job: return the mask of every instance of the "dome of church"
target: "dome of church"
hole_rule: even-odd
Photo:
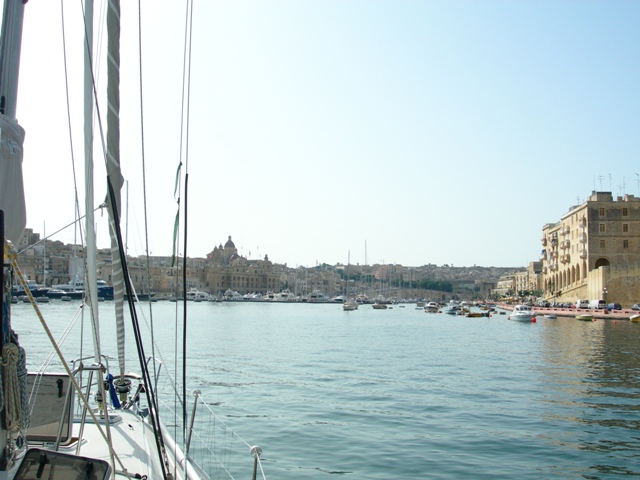
[[[227,241],[224,246],[225,249],[230,248],[236,248],[234,244],[231,239],[231,236],[229,236]]]

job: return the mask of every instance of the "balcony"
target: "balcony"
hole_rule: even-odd
[[[587,257],[587,253],[586,249],[582,249],[584,250],[581,250],[580,255],[579,254],[580,259],[586,259]]]
[[[548,238],[544,237],[541,239],[542,245],[542,246],[546,246],[547,244],[547,239]]]
[[[584,232],[582,232],[579,236],[579,242],[582,243],[586,243],[587,241],[587,234]]]
[[[569,248],[570,246],[570,239],[566,239],[565,241],[564,239],[563,246],[565,248]]]

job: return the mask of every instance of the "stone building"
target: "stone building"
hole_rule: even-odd
[[[266,255],[263,260],[250,260],[238,254],[237,248],[229,235],[227,242],[216,247],[207,256],[206,262],[203,268],[205,290],[211,293],[223,293],[229,289],[236,291],[242,294],[254,292],[259,293],[265,293],[269,291],[280,292],[280,276]]]
[[[628,195],[614,199],[611,192],[595,192],[583,203],[573,207],[556,223],[543,226],[541,256],[542,266],[541,285],[545,298],[559,298],[565,301],[574,301],[578,299],[604,299],[609,302],[628,304],[640,301],[640,279],[633,273],[640,264],[640,198]]]

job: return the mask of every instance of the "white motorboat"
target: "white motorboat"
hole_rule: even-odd
[[[243,301],[244,299],[242,295],[241,295],[236,291],[230,290],[232,289],[227,289],[224,293],[223,297],[224,301]]]
[[[449,302],[447,305],[440,310],[442,313],[452,315],[456,315],[460,312],[460,308],[457,303],[453,302]]]
[[[190,301],[198,302],[209,301],[210,297],[209,293],[203,292],[194,287],[189,290],[186,295],[187,300]]]
[[[300,300],[298,296],[297,296],[288,289],[283,290],[283,291],[276,295],[276,301],[279,302],[296,302]]]
[[[439,304],[433,301],[431,301],[426,303],[424,307],[424,311],[430,313],[437,313],[440,307]]]
[[[536,313],[531,306],[522,304],[524,305],[516,305],[511,313],[508,318],[511,320],[526,322],[535,322],[536,318]]]
[[[276,302],[277,300],[277,295],[273,292],[268,292],[264,295],[263,295],[261,300],[264,302]]]
[[[318,290],[314,290],[307,298],[307,303],[326,303],[330,301],[330,298],[323,293]]]
[[[358,309],[359,305],[359,303],[354,300],[349,300],[343,304],[343,310],[346,311],[353,311]]]

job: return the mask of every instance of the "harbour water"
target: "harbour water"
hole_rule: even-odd
[[[581,322],[570,319],[540,319],[535,323],[513,322],[505,314],[480,319],[425,313],[411,304],[378,311],[366,305],[354,312],[343,312],[340,305],[226,303],[189,303],[188,344],[188,387],[200,389],[219,416],[248,442],[261,446],[267,479],[327,478],[390,479],[574,478],[607,479],[640,475],[640,325],[620,320]],[[28,352],[29,369],[35,369],[48,349],[40,325],[29,305],[14,305],[12,322]],[[152,305],[156,339],[171,370],[175,346],[183,341],[174,332],[176,310],[181,312],[182,304],[160,302]],[[78,303],[40,305],[56,337],[60,336]],[[102,335],[114,337],[110,302],[100,304]],[[63,350],[77,347],[77,333],[72,333]]]

